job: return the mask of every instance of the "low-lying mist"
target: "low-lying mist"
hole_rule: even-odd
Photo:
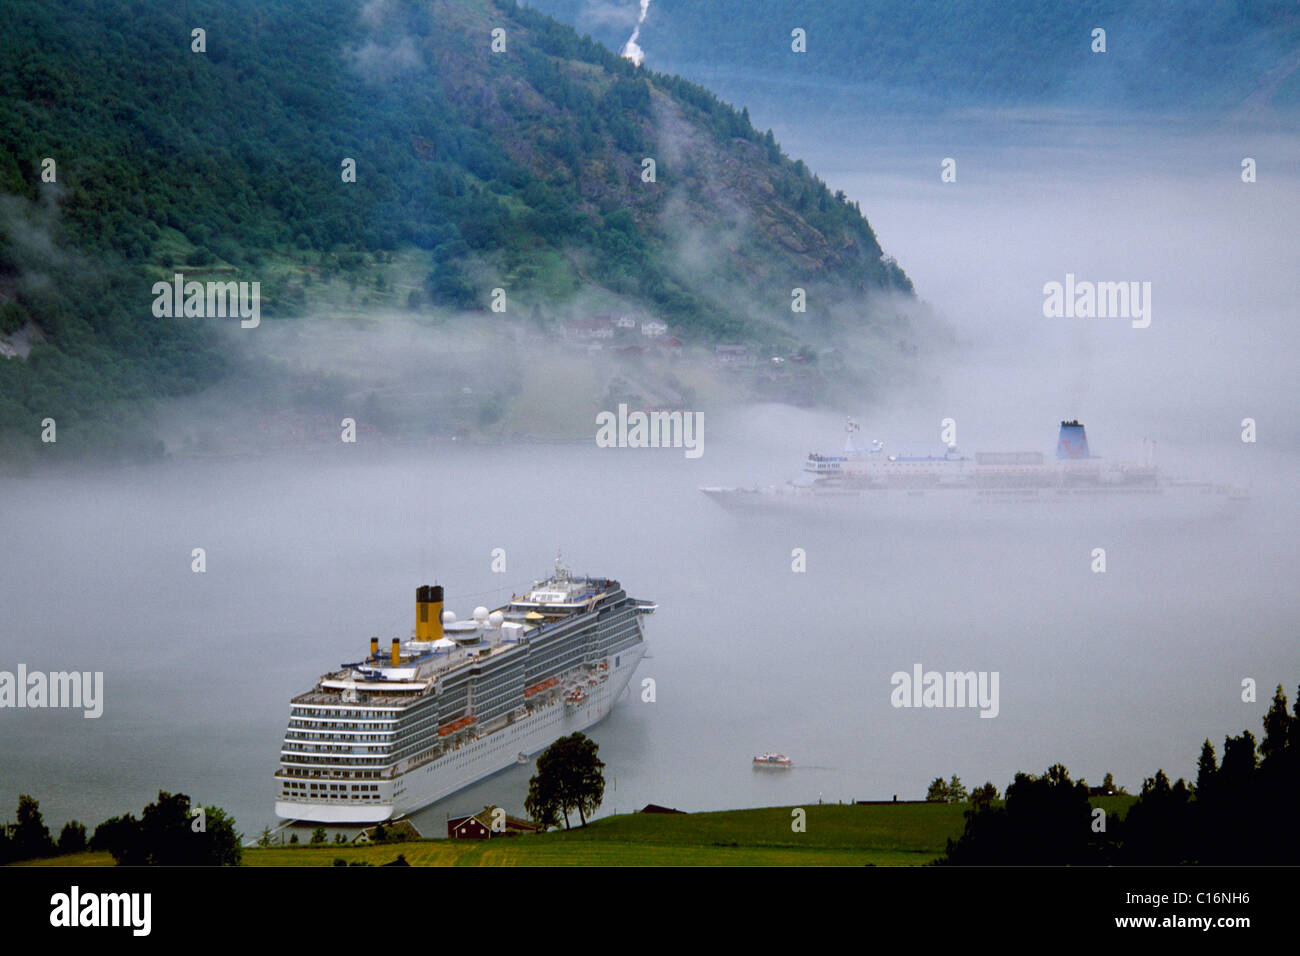
[[[272,781],[290,698],[338,662],[357,658],[369,635],[406,636],[416,585],[441,582],[456,613],[501,601],[547,571],[559,546],[575,572],[616,576],[631,594],[660,602],[648,628],[651,652],[613,716],[593,730],[611,782],[602,813],[657,803],[695,810],[824,800],[919,798],[936,775],[999,785],[1059,761],[1094,784],[1109,770],[1133,792],[1160,767],[1173,777],[1193,775],[1200,741],[1258,727],[1274,685],[1300,683],[1296,601],[1294,316],[1300,284],[1290,229],[1300,213],[1296,171],[1283,165],[1278,139],[1122,137],[1109,128],[1074,129],[1063,145],[1041,131],[992,142],[915,130],[920,148],[898,139],[826,142],[788,122],[780,138],[861,207],[949,331],[925,335],[905,379],[890,368],[860,369],[865,383],[815,408],[750,403],[724,393],[704,406],[704,456],[694,461],[677,449],[595,448],[593,419],[574,444],[463,440],[431,428],[428,442],[338,441],[338,420],[352,404],[431,419],[498,394],[545,412],[567,404],[565,423],[589,416],[590,355],[543,358],[497,328],[431,330],[378,315],[370,328],[264,322],[246,380],[171,411],[173,460],[105,473],[7,478],[0,492],[0,668],[103,670],[105,713],[7,711],[0,807],[33,793],[50,823],[136,812],[163,787],[230,809],[247,835],[272,822]],[[961,450],[1053,450],[1059,420],[1082,419],[1095,454],[1135,458],[1148,437],[1167,472],[1250,486],[1253,500],[1225,513],[1189,500],[1149,514],[1111,509],[871,512],[866,506],[742,518],[716,507],[698,486],[767,484],[795,477],[807,452],[838,450],[847,414],[893,449],[936,451],[941,419],[954,418]],[[269,385],[285,372],[289,407],[305,381],[327,390],[302,406],[328,418],[315,440],[270,439],[248,457],[188,455],[184,438],[214,420],[256,429]],[[1000,712],[892,707],[890,676],[920,663],[926,670],[999,672]],[[1073,273],[1082,280],[1151,282],[1150,327],[1119,318],[1044,318],[1043,286]],[[531,769],[519,766],[419,814],[421,829],[438,835],[445,815],[495,802],[520,811]],[[754,775],[749,757],[772,748],[795,758],[790,774]],[[957,182],[939,183],[943,157],[957,158]],[[1257,159],[1258,182],[1241,182],[1241,158]],[[1259,702],[1241,701],[1244,678],[1257,680]],[[492,549],[506,549],[506,573],[491,571]],[[1258,441],[1242,442],[1242,419],[1257,421]],[[655,702],[641,700],[640,679],[655,679]],[[206,571],[192,571],[193,548],[205,548]],[[1106,573],[1091,569],[1097,547],[1107,549]]]

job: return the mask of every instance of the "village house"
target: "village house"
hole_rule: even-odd
[[[512,836],[537,830],[537,825],[531,821],[505,814],[499,816],[497,807],[487,806],[478,814],[448,819],[447,825],[448,839],[490,839],[495,837]],[[500,829],[493,831],[494,815],[501,821],[498,825]]]
[[[610,321],[599,319],[590,319],[588,320],[568,320],[562,323],[562,333],[565,340],[584,341],[614,338],[614,327]]]

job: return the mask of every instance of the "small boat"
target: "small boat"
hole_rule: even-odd
[[[790,758],[783,754],[769,752],[764,754],[756,755],[753,759],[753,765],[756,769],[760,768],[789,769],[792,765]]]

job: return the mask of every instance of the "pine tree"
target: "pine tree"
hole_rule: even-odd
[[[20,795],[17,811],[17,823],[12,835],[12,853],[15,860],[30,859],[52,855],[55,848],[52,838],[39,810],[39,802],[28,795]]]
[[[1291,734],[1292,718],[1287,711],[1287,701],[1281,684],[1278,684],[1271,705],[1263,720],[1264,728],[1264,737],[1259,746],[1263,766],[1267,771],[1280,765],[1286,751]]]
[[[947,785],[947,801],[953,803],[962,802],[968,799],[968,793],[967,789],[956,774],[954,773]]]
[[[1218,768],[1214,749],[1207,737],[1203,744],[1198,762],[1198,769],[1196,781],[1196,788],[1198,799],[1206,799],[1211,797]]]

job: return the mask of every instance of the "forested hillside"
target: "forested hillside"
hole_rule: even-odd
[[[262,316],[271,319],[306,315],[304,280],[356,273],[404,248],[424,251],[430,264],[423,289],[402,304],[428,314],[487,309],[491,286],[507,287],[518,308],[566,301],[590,286],[627,297],[701,342],[784,336],[792,286],[859,303],[855,321],[870,325],[865,295],[878,290],[912,294],[908,278],[883,252],[862,213],[751,125],[750,119],[691,82],[638,69],[597,43],[511,0],[357,2],[353,0],[197,0],[180,6],[163,0],[10,0],[0,52],[0,333],[29,329],[34,344],[26,358],[0,359],[0,434],[30,442],[47,415],[79,443],[154,454],[145,419],[149,398],[195,391],[222,377],[225,366],[208,325],[153,317],[151,283],[178,270],[262,282]],[[355,160],[355,183],[340,174],[346,159]],[[192,49],[194,28],[205,30],[203,52]],[[657,164],[652,182],[643,177],[646,157]],[[44,180],[45,160],[53,159],[54,183]],[[496,28],[504,49],[491,49]]]

